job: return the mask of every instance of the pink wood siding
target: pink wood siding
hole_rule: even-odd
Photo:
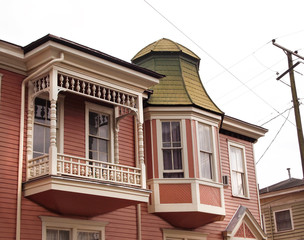
[[[64,101],[64,153],[70,155],[81,157],[85,157],[85,109],[84,98],[71,94],[66,94]]]
[[[224,191],[225,205],[226,215],[223,221],[217,222],[212,223],[195,230],[202,232],[209,232],[208,239],[223,239],[222,234],[222,230],[223,232],[240,204],[248,208],[258,222],[260,222],[258,204],[255,169],[253,155],[253,144],[236,138],[235,138],[221,134],[219,136],[220,153],[222,170],[223,175],[230,175],[230,168],[228,146],[228,140],[232,141],[237,142],[244,145],[246,149],[246,154],[247,168],[249,187],[250,195],[250,199],[240,198],[232,196],[231,183],[231,177],[229,177],[230,182],[228,187],[224,187]]]
[[[134,117],[132,116],[128,116],[126,117],[120,121],[119,128],[119,163],[124,165],[136,167],[135,154],[135,148],[134,127]]]
[[[0,171],[0,228],[1,238],[6,239],[14,239],[15,235],[15,229],[17,186],[18,153],[19,145],[19,132],[20,110],[21,81],[25,77],[5,70],[0,69],[0,73],[3,73],[1,88],[0,113],[0,162],[1,164]]]
[[[192,135],[191,124],[191,123],[189,119],[185,120],[186,124],[186,131],[187,137],[186,142],[187,140],[187,146],[188,160],[189,176],[190,178],[194,178],[195,176],[194,169],[194,165],[193,148],[193,139],[195,142],[195,137],[194,139]]]
[[[196,121],[194,120],[192,120],[192,124],[193,138],[193,142],[194,142],[193,146],[194,150],[193,148],[194,153],[193,160],[195,164],[194,163],[195,169],[195,177],[199,178],[200,175],[199,170],[200,172],[199,166],[198,153],[198,149],[197,136]]]
[[[154,178],[159,178],[159,174],[158,163],[158,156],[157,141],[161,141],[161,139],[157,139],[157,135],[156,120],[152,120],[152,126],[153,142],[153,160],[154,168]]]
[[[153,171],[152,154],[152,149],[151,138],[152,140],[151,131],[151,122],[152,121],[148,120],[146,122],[145,120],[144,130],[145,136],[144,134],[145,140],[144,144],[145,148],[145,156],[147,172],[147,180],[152,179],[153,177]]]

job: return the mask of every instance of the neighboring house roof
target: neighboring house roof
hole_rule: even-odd
[[[202,84],[198,71],[200,58],[189,49],[179,44],[168,39],[163,38],[147,46],[140,51],[132,58],[132,62],[139,65],[167,76],[160,80],[160,83],[152,87],[153,93],[148,101],[148,105],[153,105],[170,106],[174,105],[185,106],[194,106],[219,114],[223,114],[223,113],[210,98]]]
[[[225,236],[227,240],[232,239],[234,238],[232,237],[241,237],[246,238],[244,237],[252,238],[254,234],[254,239],[267,239],[265,234],[260,226],[256,220],[247,207],[240,205],[224,231],[223,232],[223,236]]]
[[[270,186],[264,188],[259,191],[260,193],[261,194],[273,192],[287,189],[295,187],[304,186],[304,179],[288,178],[290,179],[285,180]]]

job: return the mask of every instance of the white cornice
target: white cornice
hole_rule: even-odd
[[[132,69],[92,55],[88,53],[83,52],[55,42],[49,41],[45,43],[25,54],[25,59],[28,64],[28,69],[31,70],[39,66],[44,59],[50,60],[57,57],[62,51],[65,55],[65,63],[71,66],[74,66],[78,68],[81,68],[86,71],[90,71],[98,74],[105,75],[121,82],[125,83],[126,81],[130,84],[142,89],[146,89],[158,83],[160,81],[156,78]]]
[[[268,130],[258,126],[251,124],[248,123],[228,116],[224,116],[223,124],[222,125],[222,129],[226,130],[246,136],[257,140],[258,139],[261,137],[263,137]]]
[[[2,41],[0,41],[0,68],[2,68],[11,71],[21,74],[26,75],[26,66],[24,60],[24,56],[22,48],[18,46]]]
[[[214,126],[218,126],[220,125],[221,117],[220,115],[214,114],[194,107],[188,106],[174,106],[170,107],[166,106],[164,107],[160,106],[156,107],[154,106],[152,107],[148,107],[144,109],[144,116],[146,120],[148,119],[152,120],[153,119],[167,119],[169,118],[174,119],[191,119],[205,122],[209,124],[213,124]]]

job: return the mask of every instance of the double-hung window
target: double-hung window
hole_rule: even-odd
[[[163,178],[182,178],[184,177],[182,157],[182,151],[181,132],[180,121],[162,121],[162,143],[163,165]]]
[[[82,220],[63,218],[53,217],[41,216],[42,226],[42,240],[105,240],[105,226],[108,224],[105,222],[96,221],[88,220]]]
[[[93,111],[89,111],[89,159],[99,160],[104,162],[108,162],[109,148],[109,115],[107,114],[102,113]]]
[[[212,160],[213,156],[212,137],[211,127],[207,125],[199,123],[198,128],[199,144],[199,148],[200,168],[200,174],[202,178],[211,179],[213,178],[212,169]]]
[[[247,179],[246,172],[245,151],[244,147],[239,145],[229,144],[229,151],[230,161],[231,173],[232,191],[233,196],[248,197],[248,193]]]
[[[278,232],[284,231],[291,230],[293,229],[292,220],[291,210],[289,209],[285,209],[287,210],[275,211],[274,214],[275,218],[276,230]]]
[[[113,136],[112,129],[112,110],[113,109],[87,102],[86,105],[86,129],[87,155],[86,153],[87,158],[94,160],[98,160],[104,162],[110,162],[110,160],[113,155],[113,147],[112,140]]]

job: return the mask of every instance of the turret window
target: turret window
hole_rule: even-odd
[[[180,122],[176,121],[162,121],[162,142],[163,164],[163,178],[183,178],[184,176],[182,158],[182,148],[181,137]]]

